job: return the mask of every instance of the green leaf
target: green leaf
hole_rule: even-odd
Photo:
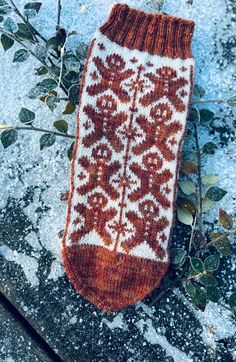
[[[63,112],[64,116],[66,114],[70,114],[74,112],[76,108],[76,104],[73,102],[69,101],[66,106],[65,110]]]
[[[24,62],[29,56],[29,52],[25,49],[20,49],[16,51],[14,55],[13,62]]]
[[[200,118],[202,122],[206,122],[210,121],[213,117],[214,116],[214,112],[211,111],[207,109],[201,109],[200,112]]]
[[[178,206],[177,207],[177,212],[178,220],[182,223],[186,225],[192,226],[193,222],[193,218],[192,214],[188,211],[183,209],[182,207]]]
[[[22,107],[18,116],[19,120],[23,123],[26,124],[31,124],[35,118],[35,113],[26,108]]]
[[[189,275],[193,277],[199,274],[199,272],[193,269],[191,265],[190,264],[189,271]]]
[[[206,197],[204,197],[202,201],[202,210],[204,213],[210,210],[213,204],[211,200]]]
[[[54,126],[59,132],[64,133],[66,134],[68,130],[68,125],[66,121],[64,120],[57,120],[59,121],[55,121],[53,125],[54,125]]]
[[[229,304],[231,308],[235,308],[236,306],[236,292],[234,292],[230,295],[229,300]]]
[[[60,100],[57,96],[51,95],[50,95],[46,97],[46,103],[50,110],[53,112],[54,110],[57,106],[60,101]]]
[[[75,142],[74,140],[71,144],[69,149],[68,150],[67,154],[70,161],[72,160],[73,153]]]
[[[221,200],[227,193],[228,192],[218,187],[214,186],[212,186],[212,187],[208,189],[206,193],[206,197],[207,197],[211,200],[216,202]]]
[[[43,134],[40,138],[40,150],[43,150],[44,148],[52,146],[55,143],[56,137],[54,134]]]
[[[75,84],[70,87],[68,91],[69,95],[69,100],[75,103],[78,102],[80,93],[80,86],[79,84]]]
[[[208,271],[214,271],[218,269],[220,262],[220,258],[219,254],[213,254],[209,256],[205,259],[204,264],[204,269]]]
[[[187,292],[192,298],[194,297],[196,293],[196,289],[194,285],[190,282],[186,282],[185,284],[184,282],[184,287]]]
[[[205,310],[206,302],[207,298],[206,297],[206,293],[205,289],[201,288],[196,288],[196,292],[193,298],[192,299],[193,303],[200,309],[203,311]]]
[[[185,180],[183,181],[179,181],[179,186],[182,191],[183,192],[188,195],[195,193],[196,191],[195,185],[190,181]]]
[[[79,60],[77,56],[72,53],[66,53],[63,58],[63,62],[67,69],[67,70],[72,71],[76,71],[76,72],[80,71],[81,65]]]
[[[230,241],[222,232],[211,233],[211,239],[212,241],[216,240],[212,245],[216,248],[219,253],[224,256],[230,256],[232,253]],[[223,237],[221,239],[217,241],[217,237],[218,239],[219,237]]]
[[[191,259],[190,257],[190,262],[192,267],[195,271],[199,273],[203,272],[204,267],[203,263],[201,259],[196,257],[192,257]]]
[[[230,230],[232,228],[233,224],[233,220],[231,216],[224,210],[221,207],[219,210],[219,219],[220,223],[225,229]]]
[[[59,41],[58,37],[54,36],[50,38],[49,38],[46,44],[46,49],[53,49],[57,51],[58,51],[58,49],[60,45],[60,39]]]
[[[203,185],[213,185],[219,181],[219,176],[212,174],[208,174],[210,175],[206,175],[202,177],[202,181]]]
[[[51,90],[55,89],[57,86],[57,82],[52,78],[46,78],[36,84],[36,87],[38,87],[44,90],[42,91],[44,92],[49,92]]]
[[[85,60],[88,50],[88,45],[86,44],[81,42],[76,49],[76,54],[79,60],[83,62]]]
[[[185,259],[186,255],[186,251],[184,249],[180,248],[173,248],[172,251],[172,263],[175,264],[179,264]]]
[[[0,24],[4,19],[4,17],[0,15]]]
[[[236,107],[236,96],[233,97],[227,100],[227,102],[230,106],[235,107]]]
[[[7,14],[11,13],[12,9],[11,6],[7,5],[3,6],[1,6],[0,9],[0,15],[7,15]]]
[[[202,275],[199,280],[201,283],[208,287],[209,286],[216,286],[218,284],[215,278],[211,275]]]
[[[48,71],[46,67],[42,66],[38,69],[37,70],[36,74],[40,76],[48,73]]]
[[[220,298],[220,293],[219,289],[215,286],[209,286],[209,288],[208,286],[206,290],[207,296],[207,298],[211,301],[217,303]]]
[[[38,13],[41,7],[42,3],[40,2],[30,2],[25,4],[24,9],[29,10],[27,9],[32,9],[36,11],[36,13]]]
[[[18,133],[17,130],[13,129],[9,129],[11,130],[4,130],[1,134],[1,140],[2,144],[5,149],[14,143],[15,143],[18,137]]]
[[[1,37],[1,43],[5,51],[6,51],[12,47],[14,43],[14,40],[10,38],[4,34],[2,34]]]
[[[196,84],[195,83],[193,93],[194,95],[200,97],[198,98],[202,98],[204,97],[206,93],[204,88]]]
[[[63,79],[67,82],[72,83],[76,83],[78,82],[80,78],[80,74],[79,73],[72,70],[73,71],[69,71],[64,75]]]
[[[5,31],[12,33],[15,33],[18,29],[18,27],[16,23],[12,18],[8,17],[4,20],[3,25],[3,27]]]
[[[191,107],[189,114],[189,121],[195,123],[199,123],[200,121],[200,115],[198,109],[194,107]]]
[[[216,144],[212,142],[210,142],[206,143],[203,147],[203,152],[206,154],[214,154],[216,150],[217,149],[218,149],[217,145]]]
[[[29,29],[25,23],[18,23],[18,29],[16,33],[14,34],[21,39],[26,40],[33,41],[34,39]]]

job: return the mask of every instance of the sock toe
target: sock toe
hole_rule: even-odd
[[[128,255],[119,253],[115,253],[99,246],[76,245],[71,247],[63,247],[62,252],[63,263],[69,278],[71,282],[79,293],[102,310],[108,312],[114,312],[119,310],[142,299],[160,284],[161,280],[167,269],[169,264],[150,260],[151,259],[138,258]]]

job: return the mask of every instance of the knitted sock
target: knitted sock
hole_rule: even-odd
[[[95,34],[88,53],[82,81],[80,107],[78,115],[76,140],[71,168],[71,185],[68,206],[66,224],[62,245],[63,262],[68,276],[75,288],[86,298],[104,311],[116,311],[130,304],[136,303],[158,286],[169,265],[169,242],[172,233],[180,157],[186,125],[186,120],[193,82],[194,60],[191,51],[191,40],[194,26],[193,22],[161,14],[149,14],[129,7],[123,4],[116,4],[112,9],[108,19]]]

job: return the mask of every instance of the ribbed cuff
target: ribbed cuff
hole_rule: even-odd
[[[112,9],[108,19],[100,28],[100,31],[111,40],[120,45],[128,48],[147,52],[154,55],[166,56],[172,58],[180,58],[184,59],[192,57],[191,46],[191,42],[194,29],[194,22],[180,18],[159,13],[153,14],[142,11],[132,8],[125,4],[115,4]]]

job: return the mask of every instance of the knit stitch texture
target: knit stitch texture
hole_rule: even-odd
[[[194,26],[194,22],[161,14],[149,14],[129,7],[123,4],[115,4],[112,9],[109,18],[96,32],[90,46],[83,74],[77,125],[76,139],[71,166],[71,183],[65,230],[62,243],[62,258],[68,277],[76,289],[86,298],[104,311],[116,311],[142,299],[159,285],[168,268],[170,260],[169,246],[173,229],[179,165],[193,83],[194,61],[191,51],[191,42]]]

